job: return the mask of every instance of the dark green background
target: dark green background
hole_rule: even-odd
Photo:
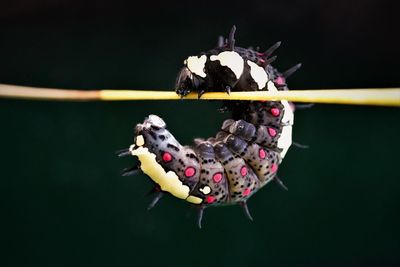
[[[143,196],[151,187],[149,179],[143,175],[132,177],[119,177],[119,170],[134,163],[132,158],[118,159],[114,154],[115,150],[127,147],[132,141],[133,127],[151,112],[164,118],[170,129],[183,144],[190,144],[193,137],[208,137],[215,133],[224,117],[216,112],[219,103],[201,101],[157,102],[72,103],[12,100],[0,100],[1,190],[1,266],[319,266],[394,266],[400,263],[400,189],[399,160],[400,110],[392,108],[330,105],[317,105],[311,109],[297,112],[293,140],[312,146],[307,150],[291,148],[278,173],[290,189],[285,193],[275,184],[269,185],[254,196],[249,203],[255,222],[247,221],[239,207],[214,208],[206,211],[202,231],[195,226],[195,210],[182,201],[167,196],[152,212],[145,211],[150,199]],[[300,61],[304,67],[288,81],[293,89],[370,87],[400,86],[399,71],[398,10],[393,1],[320,1],[166,2],[126,3],[119,1],[74,2],[70,1],[25,1],[0,3],[0,82],[23,85],[67,88],[168,89],[173,87],[176,73],[185,57],[215,46],[217,34],[227,34],[232,24],[237,24],[237,45],[259,45],[264,49],[279,40],[285,41],[278,52],[277,67],[283,70]]]

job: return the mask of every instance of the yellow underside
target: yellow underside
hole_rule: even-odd
[[[201,198],[195,196],[189,195],[190,189],[188,186],[183,184],[179,179],[176,173],[172,171],[165,172],[163,168],[156,160],[156,156],[152,153],[146,148],[141,146],[137,147],[131,146],[131,154],[138,157],[141,164],[141,170],[151,178],[155,182],[160,186],[162,191],[165,191],[170,193],[177,198],[184,199],[190,203],[199,204],[203,201]]]

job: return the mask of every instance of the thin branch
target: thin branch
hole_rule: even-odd
[[[339,104],[362,105],[395,106],[400,108],[400,88],[372,88],[370,89],[341,89],[299,90],[281,91],[275,92],[263,91],[233,92],[229,95],[224,92],[212,92],[203,94],[200,100],[255,100],[259,101],[270,100],[286,100],[294,102],[319,103]],[[0,98],[10,98],[40,100],[69,101],[121,101],[144,100],[177,100],[182,99],[175,92],[171,91],[120,90],[68,90],[44,88],[39,88],[0,84]],[[183,99],[198,99],[197,94],[191,93]]]

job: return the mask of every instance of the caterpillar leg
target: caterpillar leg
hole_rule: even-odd
[[[310,147],[308,145],[304,145],[296,142],[292,142],[292,145],[298,148],[304,149],[308,149]]]
[[[288,188],[287,187],[278,176],[275,176],[274,180],[275,180],[280,187],[286,191],[288,191]]]
[[[311,104],[294,104],[296,110],[297,109],[301,109],[299,110],[303,109],[307,109],[310,108],[314,106],[314,103],[309,103]]]
[[[151,210],[159,201],[164,195],[164,193],[163,192],[158,190],[155,194],[155,196],[148,206],[147,209],[147,210]]]
[[[272,180],[276,174],[278,167],[278,163],[280,159],[278,152],[268,149],[264,148],[259,145],[255,143],[248,143],[244,140],[239,137],[232,134],[228,134],[223,140],[229,150],[238,157],[241,157],[246,163],[254,172],[261,183],[261,187]]]
[[[135,166],[126,168],[122,170],[121,175],[122,176],[131,176],[135,175],[141,171],[139,165],[137,165]]]
[[[119,157],[124,157],[130,155],[131,155],[129,148],[125,148],[127,149],[122,149],[115,152],[115,154]]]
[[[244,202],[239,202],[239,205],[242,206],[245,216],[251,221],[253,221],[253,217],[252,217],[248,208],[247,203],[246,201],[242,201]]]
[[[202,227],[202,221],[205,207],[203,206],[199,206],[198,210],[197,225],[199,228],[200,230]]]
[[[243,120],[234,121],[234,120],[229,119],[225,120],[221,128],[224,132],[230,133],[247,142],[253,142],[261,146],[281,152],[283,148],[278,147],[278,142],[282,132],[282,128],[279,128],[271,126],[260,125],[256,127],[256,126]]]

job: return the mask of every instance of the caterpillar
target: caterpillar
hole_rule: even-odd
[[[252,220],[247,204],[247,200],[270,181],[275,181],[285,189],[287,189],[277,175],[278,168],[292,143],[292,128],[294,121],[294,105],[282,99],[282,101],[224,101],[222,110],[232,112],[232,117],[224,121],[218,133],[213,137],[206,139],[196,138],[193,146],[182,146],[166,128],[166,123],[156,115],[150,115],[141,123],[136,125],[134,143],[128,148],[117,152],[119,156],[131,155],[138,158],[139,164],[131,168],[124,169],[121,175],[128,176],[141,171],[151,178],[155,184],[153,191],[155,196],[148,208],[153,208],[163,195],[168,194],[198,206],[197,225],[201,228],[204,209],[209,207],[238,204],[242,206],[246,216]],[[216,48],[187,58],[176,79],[176,93],[183,97],[191,92],[197,92],[199,98],[207,91],[226,91],[229,95],[230,91],[287,90],[286,78],[300,68],[300,63],[282,73],[271,65],[277,56],[270,57],[281,43],[277,42],[263,53],[257,49],[236,47],[234,37],[236,29],[233,25],[228,38],[219,37]]]

